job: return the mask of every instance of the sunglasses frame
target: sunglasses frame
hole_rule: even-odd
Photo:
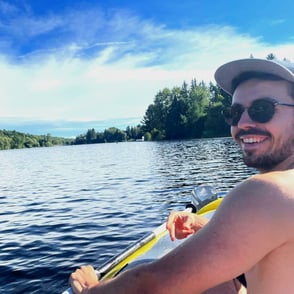
[[[270,121],[273,117],[275,113],[275,108],[279,105],[283,106],[294,107],[294,104],[282,103],[275,100],[271,98],[264,97],[254,100],[249,107],[245,107],[240,104],[234,104],[227,108],[222,111],[222,114],[225,120],[225,122],[231,126],[237,126],[243,114],[246,110],[251,120],[258,123],[266,123]],[[258,110],[258,106],[263,106],[257,104],[264,101],[267,105],[262,110]],[[240,107],[234,111],[234,107]]]

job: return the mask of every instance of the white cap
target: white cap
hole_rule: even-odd
[[[262,73],[274,75],[284,80],[294,83],[294,63],[289,62],[285,61],[271,60],[248,58],[249,59],[244,59],[232,61],[221,66],[216,70],[215,75],[215,79],[218,85],[225,91],[231,95],[233,95],[234,90],[233,80],[239,76],[244,73]]]

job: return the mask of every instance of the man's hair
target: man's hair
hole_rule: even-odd
[[[244,72],[232,80],[232,83],[233,93],[239,85],[249,80],[254,79],[272,81],[287,81],[278,76],[271,74],[259,72]],[[292,98],[294,99],[294,83],[289,82],[291,86],[290,93],[289,93]]]

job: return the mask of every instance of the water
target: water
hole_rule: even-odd
[[[185,204],[190,201],[191,190],[197,185],[205,183],[214,185],[220,191],[226,191],[254,172],[243,165],[238,147],[228,138],[185,141],[161,142],[142,142],[87,145],[0,151],[1,176],[0,181],[0,201],[1,205],[0,218],[0,293],[58,293],[67,288],[68,277],[74,269],[83,264],[100,265],[155,227],[165,221],[170,209],[183,209]]]

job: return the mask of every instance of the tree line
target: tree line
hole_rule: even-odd
[[[34,135],[18,132],[14,130],[13,131],[5,130],[0,130],[0,150],[15,149],[27,148],[38,147],[48,147],[58,145],[68,145],[72,144],[73,140],[64,138],[51,136],[50,134],[44,135]]]
[[[194,78],[189,86],[185,81],[181,87],[175,87],[171,89],[166,88],[158,92],[155,97],[153,103],[149,105],[140,124],[135,127],[128,126],[125,131],[113,127],[97,133],[94,128],[87,131],[87,132],[76,137],[72,144],[86,144],[110,142],[132,141],[139,140],[143,137],[146,141],[155,140],[163,140],[186,139],[208,137],[230,136],[230,128],[225,123],[222,117],[221,112],[223,108],[231,104],[231,96],[227,94],[219,87],[210,82],[208,86],[202,81],[198,83]]]
[[[143,131],[141,125],[139,125],[135,127],[128,126],[125,130],[121,130],[117,128],[113,127],[106,129],[102,132],[96,132],[94,128],[90,129],[84,134],[78,135],[72,143],[73,145],[82,144],[108,143],[115,142],[132,141],[140,139],[143,135]]]

